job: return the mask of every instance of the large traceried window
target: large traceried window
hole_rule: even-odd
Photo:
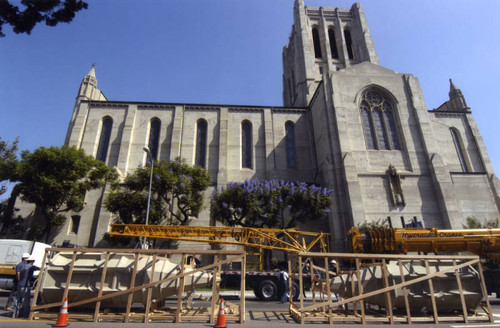
[[[150,122],[150,129],[148,147],[150,150],[153,160],[158,160],[159,146],[160,137],[161,125],[161,121],[157,118],[153,118]]]
[[[287,164],[288,169],[289,168],[297,168],[296,148],[295,147],[295,125],[293,122],[289,121],[285,123],[286,142]]]
[[[450,128],[451,135],[454,142],[457,153],[462,169],[463,172],[470,172],[469,167],[467,164],[466,156],[464,151],[463,148],[462,141],[459,132],[454,128]]]
[[[252,168],[252,125],[248,120],[244,120],[241,125],[242,158],[242,168]]]
[[[322,54],[321,47],[319,32],[317,28],[315,26],[312,30],[313,44],[314,48],[315,58],[322,58]]]
[[[106,160],[109,146],[111,133],[113,122],[112,118],[108,116],[107,116],[103,118],[102,122],[101,133],[100,135],[98,147],[96,155],[96,159],[105,162]]]
[[[401,148],[397,131],[396,124],[394,117],[394,111],[393,106],[389,100],[381,93],[375,90],[369,90],[363,94],[360,105],[361,115],[367,145],[368,149],[391,150],[400,150]]]
[[[196,147],[195,160],[195,164],[201,167],[206,168],[206,160],[207,138],[207,123],[204,119],[200,119],[197,121],[196,132]]]

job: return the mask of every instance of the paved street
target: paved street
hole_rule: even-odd
[[[281,304],[277,301],[269,302],[259,302],[251,291],[246,296],[246,322],[242,324],[235,323],[228,321],[226,326],[257,327],[264,327],[275,328],[288,327],[291,325],[300,325],[291,319],[288,313],[288,304]],[[3,310],[7,299],[7,293],[0,291],[0,327],[14,327],[18,328],[23,327],[46,327],[55,323],[54,321],[40,320],[34,321],[30,321],[22,319],[14,319],[10,318],[10,312]],[[422,327],[459,328],[478,327],[476,328],[500,327],[500,299],[493,298],[490,300],[493,310],[497,322],[493,323],[484,322],[467,324],[461,323],[448,323],[436,325],[430,324],[413,324]],[[180,328],[211,327],[213,326],[205,322],[185,322],[177,324],[161,322],[163,323],[149,323],[147,327],[166,327],[177,326]],[[125,325],[121,322],[102,322],[98,323],[70,321],[70,327],[98,327],[103,328],[112,327],[116,328]],[[238,301],[238,297],[236,292],[224,292],[221,297],[233,302]],[[308,324],[318,328],[325,327],[332,327],[327,324]],[[344,326],[353,327],[352,323],[343,324],[335,323],[335,327]],[[130,327],[145,325],[142,323],[129,323]],[[382,324],[371,324],[366,327],[375,326],[380,327]],[[396,324],[393,326],[409,326],[406,324]],[[308,298],[310,301],[310,294]]]

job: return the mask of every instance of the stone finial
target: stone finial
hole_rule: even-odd
[[[453,110],[454,111],[462,111],[470,109],[468,108],[464,97],[460,89],[456,87],[451,78],[449,79],[450,83],[450,89],[449,93],[450,105],[449,109]]]
[[[450,85],[450,94],[453,93],[458,92],[456,91],[460,91],[454,84],[451,78],[449,79]]]
[[[91,68],[88,74],[86,75],[89,76],[96,78],[94,77],[96,77],[95,72],[95,63],[93,63]]]
[[[90,71],[85,76],[80,84],[80,88],[78,94],[77,99],[86,100],[91,100],[104,101],[107,99],[104,95],[97,87],[97,80],[95,72],[95,64],[92,64]]]

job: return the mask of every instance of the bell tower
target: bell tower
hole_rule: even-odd
[[[295,0],[294,9],[294,22],[288,44],[283,50],[283,98],[284,106],[307,107],[323,75],[332,72],[341,70],[366,61],[379,65],[379,60],[368,27],[365,15],[359,3],[355,3],[350,9],[343,9],[335,7],[306,7],[303,0]]]

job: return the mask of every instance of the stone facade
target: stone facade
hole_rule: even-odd
[[[380,65],[361,5],[355,3],[350,10],[331,7],[306,7],[302,0],[295,0],[294,22],[288,45],[283,48],[283,107],[242,106],[109,101],[97,87],[94,66],[82,82],[68,130],[66,144],[79,147],[99,158],[125,174],[146,163],[146,154],[142,148],[149,144],[153,129],[159,129],[157,159],[168,160],[181,156],[194,165],[197,160],[197,135],[201,121],[206,127],[206,140],[203,161],[211,177],[211,188],[207,192],[207,201],[213,188],[232,182],[253,178],[308,182],[334,189],[334,204],[329,215],[322,224],[302,228],[306,230],[330,229],[335,250],[345,250],[347,230],[355,224],[390,217],[394,226],[401,226],[401,216],[408,220],[415,217],[425,225],[446,228],[460,228],[466,217],[473,216],[481,220],[499,218],[498,183],[478,128],[461,92],[450,80],[449,100],[437,109],[428,111],[416,76],[394,72]],[[112,216],[101,205],[107,194],[106,188],[88,193],[85,209],[68,222],[54,240],[59,245],[64,239],[80,246],[99,245]],[[243,130],[246,123],[250,128],[250,162],[244,162]],[[208,207],[193,224],[211,225]],[[109,139],[103,154],[102,139],[106,132]]]

